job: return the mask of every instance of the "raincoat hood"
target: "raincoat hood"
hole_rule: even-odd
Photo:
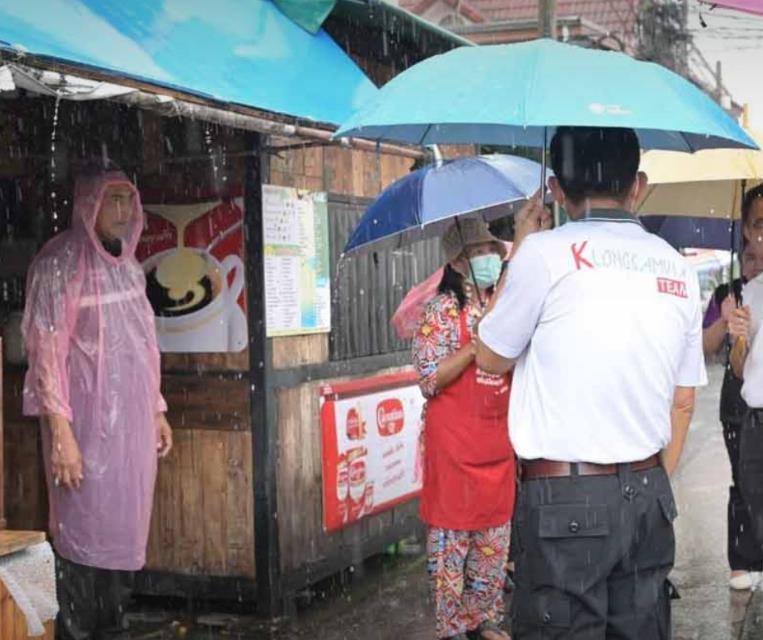
[[[96,250],[101,257],[111,262],[118,262],[133,258],[140,236],[145,225],[145,215],[143,211],[138,190],[122,171],[108,171],[95,175],[83,175],[77,178],[75,183],[72,222],[72,229],[76,231],[86,231]],[[128,232],[121,242],[122,246],[121,256],[114,256],[105,249],[95,229],[97,218],[109,188],[117,186],[128,188],[133,193],[132,210],[128,223]]]

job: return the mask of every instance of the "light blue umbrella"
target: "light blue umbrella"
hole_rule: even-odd
[[[391,80],[340,127],[335,137],[349,136],[422,145],[476,143],[545,147],[554,127],[561,125],[635,128],[642,147],[692,152],[704,148],[757,148],[756,144],[720,106],[686,79],[657,64],[638,61],[622,53],[587,49],[546,39],[517,44],[459,48],[420,62]]]
[[[429,237],[440,235],[455,217],[477,215],[488,221],[514,213],[516,206],[527,201],[537,189],[541,179],[541,164],[518,156],[494,154],[459,158],[443,163],[426,166],[403,177],[384,190],[366,210],[356,226],[343,251],[348,254],[371,248],[398,247]]]

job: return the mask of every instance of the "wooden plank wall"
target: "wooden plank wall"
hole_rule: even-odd
[[[249,380],[164,374],[163,387],[169,408],[168,418],[174,429],[174,451],[161,463],[155,495],[146,569],[194,575],[255,577],[253,535],[254,535],[251,424],[248,408]]]
[[[408,349],[408,342],[400,340],[388,322],[408,291],[439,268],[444,260],[439,239],[434,238],[394,251],[387,250],[356,255],[339,262],[339,257],[348,237],[371,200],[331,196],[329,200],[331,255],[334,272],[332,278],[332,331],[330,337],[330,359],[342,360],[388,353]]]
[[[319,419],[319,390],[321,383],[316,382],[277,391],[279,453],[278,486],[279,538],[282,570],[286,573],[312,566],[320,566],[329,557],[341,552],[347,559],[347,564],[362,562],[363,542],[384,532],[396,518],[416,516],[417,508],[414,502],[374,516],[364,518],[358,523],[338,532],[327,534],[323,529],[321,433]],[[378,374],[393,373],[401,369],[386,369]],[[341,380],[352,379],[349,375]]]
[[[3,377],[3,416],[5,436],[5,489],[7,525],[10,529],[46,531],[48,510],[47,497],[47,488],[45,484],[42,463],[42,446],[38,421],[33,418],[27,418],[22,415],[22,395],[24,371],[17,367],[6,367]]]
[[[249,350],[237,353],[162,354],[163,390],[169,407],[168,418],[174,430],[174,450],[160,465],[155,495],[146,566],[148,570],[189,575],[255,577],[254,544],[252,425],[249,396]],[[162,130],[160,118],[145,111],[142,115],[144,138],[143,153],[147,169],[154,168],[157,172],[145,180],[155,187],[167,179],[168,168],[159,173],[159,165],[168,154],[156,132]],[[228,184],[243,188],[246,150],[242,133],[217,128],[212,136],[229,155],[226,161]],[[210,161],[202,157],[196,165],[193,161],[171,166],[176,189],[180,194],[210,179]]]
[[[25,615],[13,599],[10,593],[5,586],[2,580],[0,580],[0,639],[5,640],[26,640],[29,636]],[[55,621],[49,621],[44,624],[45,633],[41,636],[35,636],[40,640],[54,640],[55,628]]]
[[[5,474],[4,469],[4,449],[3,444],[4,440],[3,433],[3,421],[2,414],[0,414],[0,530],[4,529],[6,525],[5,515],[5,499],[4,478]],[[2,405],[2,372],[0,366],[0,408]],[[2,340],[0,340],[0,356],[2,355]],[[2,358],[0,357],[0,362],[2,362]]]

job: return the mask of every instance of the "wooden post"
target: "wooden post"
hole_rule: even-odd
[[[557,36],[556,9],[556,0],[539,0],[538,9],[539,36],[542,38],[550,38],[556,40]]]
[[[272,387],[272,345],[266,335],[265,288],[262,217],[262,183],[269,179],[266,158],[261,152],[261,136],[251,133],[246,147],[256,152],[247,157],[246,166],[244,216],[247,272],[247,300],[250,343],[250,408],[251,414],[254,480],[254,545],[258,611],[264,615],[273,617],[278,615],[283,607],[281,569],[277,512],[277,478],[276,469],[278,428],[275,393]]]
[[[4,454],[3,441],[4,437],[3,432],[3,417],[5,412],[3,409],[0,413],[0,530],[4,530],[6,523],[4,509],[4,498],[5,494],[4,477]],[[2,369],[3,357],[2,340],[0,337],[0,408],[3,408],[3,374]]]

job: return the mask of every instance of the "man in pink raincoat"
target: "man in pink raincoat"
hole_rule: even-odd
[[[172,445],[172,433],[164,414],[167,408],[160,391],[160,357],[155,334],[154,314],[145,294],[145,278],[134,252],[145,221],[137,190],[122,172],[97,168],[76,179],[71,228],[55,237],[44,247],[29,269],[23,328],[29,363],[24,390],[24,414],[40,417],[50,506],[49,526],[58,561],[59,632],[65,640],[99,640],[119,626],[124,596],[129,593],[129,577],[144,566],[158,458],[167,455]]]

